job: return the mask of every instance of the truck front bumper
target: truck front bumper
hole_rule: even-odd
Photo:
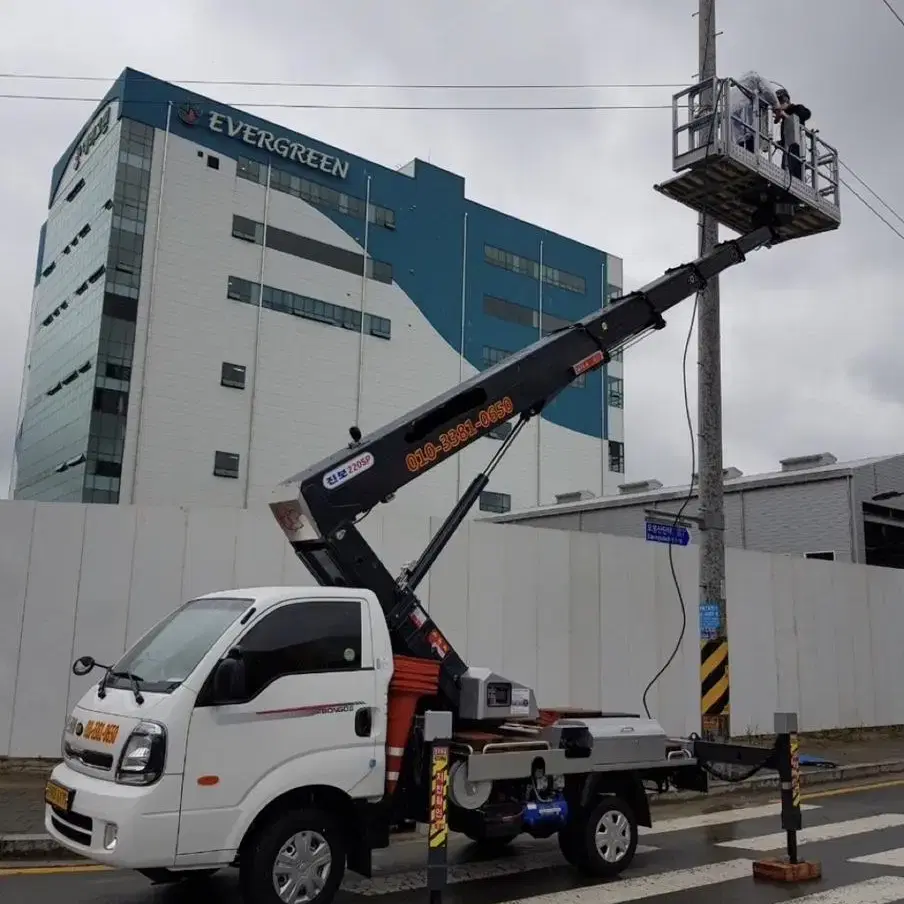
[[[52,838],[63,847],[88,859],[115,867],[130,868],[172,867],[175,861],[182,779],[181,775],[166,775],[150,787],[134,787],[80,774],[63,762],[53,770],[50,781],[70,792],[68,810],[45,803],[45,828]]]

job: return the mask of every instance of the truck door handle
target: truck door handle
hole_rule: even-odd
[[[373,721],[370,708],[365,707],[357,710],[355,714],[355,732],[358,737],[367,737],[371,735]]]

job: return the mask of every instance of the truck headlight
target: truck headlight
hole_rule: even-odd
[[[164,770],[166,749],[166,730],[159,722],[143,721],[132,731],[123,748],[116,773],[116,779],[119,783],[135,785],[150,785],[159,779]]]

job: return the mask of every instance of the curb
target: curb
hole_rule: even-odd
[[[56,856],[69,861],[79,861],[84,859],[61,847],[48,834],[0,834],[0,861],[42,859]],[[801,785],[807,787],[852,781],[859,779],[904,773],[904,760],[898,759],[873,763],[855,764],[829,769],[810,769],[801,771]],[[702,799],[778,788],[779,780],[777,776],[751,778],[737,783],[713,782],[707,794],[682,791],[650,796],[651,807],[667,807],[674,804]],[[425,834],[422,826],[413,832],[400,833],[391,844],[396,844],[415,839],[420,834]]]

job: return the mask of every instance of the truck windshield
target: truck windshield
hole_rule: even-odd
[[[127,673],[135,675],[143,692],[170,693],[188,677],[211,647],[234,621],[253,604],[253,599],[225,598],[194,599],[173,612],[123,655],[113,668],[118,675],[109,675],[105,686],[129,689],[132,685]]]

